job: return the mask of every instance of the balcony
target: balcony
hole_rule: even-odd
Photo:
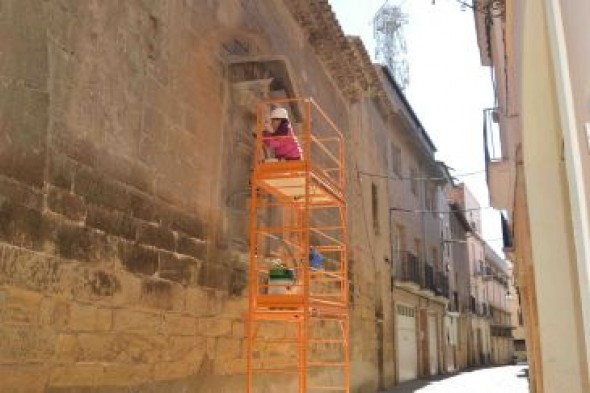
[[[487,317],[488,315],[488,305],[484,302],[480,304],[480,311],[479,315],[483,317]]]
[[[430,291],[435,292],[435,278],[434,269],[432,265],[427,263],[424,266],[424,274],[421,287],[426,290]]]
[[[508,151],[514,148],[506,138],[508,132],[505,125],[500,123],[500,108],[490,108],[483,111],[483,132],[485,147],[484,151],[486,166],[486,179],[489,187],[490,205],[498,209],[505,209],[509,210],[512,208],[511,203],[513,196],[513,163],[509,158]]]
[[[456,313],[461,311],[461,310],[459,302],[459,295],[457,291],[452,292],[452,298],[450,302],[449,301],[448,306],[447,308],[449,312],[454,312]]]
[[[395,281],[397,285],[411,289],[419,289],[421,284],[420,265],[417,256],[410,252],[404,251],[399,251],[397,260],[395,262]]]
[[[449,297],[449,285],[448,276],[442,272],[436,272],[435,277],[434,284],[435,295],[438,296],[443,297],[448,299]]]

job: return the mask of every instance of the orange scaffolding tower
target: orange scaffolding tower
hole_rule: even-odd
[[[269,389],[285,392],[338,391],[350,392],[350,366],[348,288],[345,142],[342,134],[334,123],[312,99],[297,98],[266,101],[258,104],[256,145],[251,185],[249,299],[249,310],[247,320],[247,393]],[[281,161],[272,158],[265,147],[264,138],[275,138],[264,133],[269,111],[277,106],[288,108],[292,119],[298,119],[292,124],[303,151],[302,160]],[[323,266],[310,266],[311,247],[324,256]]]

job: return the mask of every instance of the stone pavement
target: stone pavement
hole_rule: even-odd
[[[437,377],[432,379],[412,381],[403,384],[381,393],[495,393],[529,393],[527,375],[528,369],[528,365],[512,365],[506,366],[464,371],[451,375]]]

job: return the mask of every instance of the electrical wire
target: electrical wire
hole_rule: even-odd
[[[452,214],[458,212],[465,212],[478,211],[488,209],[496,209],[491,206],[485,206],[483,207],[464,209],[452,209],[447,211],[427,210],[408,209],[396,207],[391,207],[390,210],[395,211],[410,213],[427,214],[425,213],[436,214]]]
[[[359,174],[371,177],[386,178],[394,181],[413,180],[433,180],[431,181],[440,180],[449,180],[445,177],[422,177],[400,176],[393,176],[382,174],[373,173],[360,170],[357,170]],[[487,172],[484,170],[480,170],[478,171],[468,172],[456,174],[452,175],[452,177],[465,177],[477,175]]]
[[[493,0],[489,1],[485,4],[479,6],[480,0],[474,0],[471,4],[464,0],[456,0],[454,1],[464,7],[468,8],[474,11],[485,15],[489,17],[500,17],[503,15],[505,7],[503,1],[499,0]],[[433,0],[433,4],[436,2]]]

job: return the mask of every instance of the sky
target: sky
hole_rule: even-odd
[[[399,4],[408,15],[409,21],[405,28],[406,43],[410,74],[410,83],[405,92],[409,101],[437,148],[436,159],[443,161],[454,170],[458,181],[463,181],[482,206],[482,224],[483,237],[501,256],[502,236],[498,211],[484,207],[489,206],[488,192],[485,180],[485,166],[483,145],[482,110],[495,105],[489,68],[481,66],[477,44],[473,13],[455,0],[390,0],[390,4]],[[375,14],[385,0],[329,0],[345,34],[360,36],[373,60],[375,55],[372,21]]]

